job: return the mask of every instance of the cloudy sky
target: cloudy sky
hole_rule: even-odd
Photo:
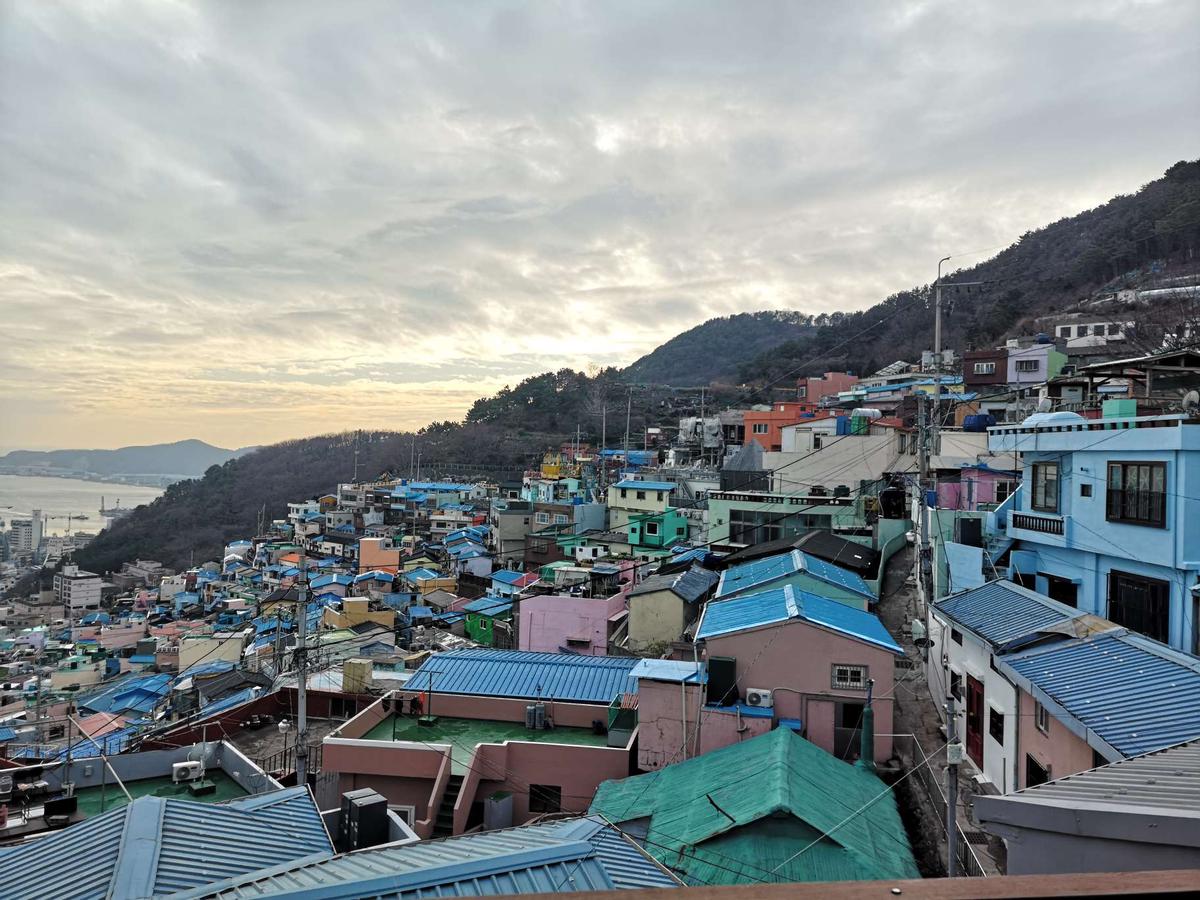
[[[674,334],[715,315],[776,307],[814,312],[865,307],[896,290],[931,280],[938,256],[998,249],[1023,232],[1136,188],[1200,147],[1200,3],[1181,2],[647,2],[535,3],[71,2],[0,0],[0,447],[109,446],[197,437],[229,447],[357,427],[399,428],[459,416],[476,396],[551,367],[627,363]]]

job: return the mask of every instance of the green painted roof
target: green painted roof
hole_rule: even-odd
[[[616,824],[649,817],[644,849],[691,884],[728,884],[892,879],[920,877],[894,798],[877,775],[841,761],[787,729],[782,728],[645,775],[602,783],[590,808]],[[864,812],[837,826],[865,805]]]

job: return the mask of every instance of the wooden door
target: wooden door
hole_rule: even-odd
[[[968,675],[967,680],[966,715],[966,751],[979,769],[983,769],[984,748],[983,737],[984,717],[983,712],[984,704],[983,683]]]

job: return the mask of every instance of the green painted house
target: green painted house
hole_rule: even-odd
[[[589,811],[600,814],[642,843],[645,850],[691,885],[709,885],[904,879],[921,877],[893,796],[878,777],[866,769],[840,761],[787,728],[780,728],[746,741],[719,749],[649,774],[601,784]]]
[[[464,625],[465,635],[470,639],[485,646],[495,646],[508,647],[511,643],[511,631],[512,611],[514,602],[511,598],[486,595],[467,604],[463,607],[466,617]]]

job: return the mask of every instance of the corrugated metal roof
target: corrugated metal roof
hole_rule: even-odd
[[[535,573],[526,573],[509,570],[501,570],[491,574],[491,579],[510,586],[525,587],[529,586],[537,582],[538,578]]]
[[[486,595],[463,605],[462,611],[491,616],[498,616],[511,611],[514,601],[510,598],[502,598]]]
[[[632,480],[623,480],[613,486],[619,489],[627,489],[658,491],[669,492],[673,490],[675,485],[669,482],[663,482]]]
[[[902,655],[903,651],[874,614],[787,585],[779,588],[739,595],[729,599],[711,601],[706,606],[697,628],[697,640],[706,639],[794,619],[811,623]]]
[[[640,659],[631,671],[631,676],[636,679],[645,679],[675,682],[703,683],[707,682],[707,674],[703,665],[698,665],[693,662],[659,659]]]
[[[580,655],[475,648],[433,654],[413,675],[410,683],[416,688],[426,689],[432,679],[432,691],[439,693],[470,694],[531,699],[539,698],[563,701],[610,703],[619,694],[636,691],[636,683],[630,676],[630,671],[637,662],[636,658],[586,656]]]
[[[916,878],[917,869],[895,801],[881,780],[869,771],[841,761],[785,728],[737,743],[645,775],[602,783],[590,808],[617,824],[647,817],[646,850],[692,883],[725,884],[733,883]],[[764,861],[762,850],[783,826],[787,847],[777,874]],[[795,852],[815,840],[811,853]],[[855,815],[870,803],[870,815]],[[746,839],[739,843],[728,843],[739,834]],[[836,827],[836,834],[816,840]],[[741,869],[741,877],[729,869]]]
[[[192,893],[190,897],[228,900],[263,897],[319,897],[323,900],[416,900],[424,897],[509,895],[604,890],[619,888],[670,887],[679,885],[665,870],[597,818],[584,818],[473,834],[397,847],[374,848],[300,866],[276,867],[213,886],[212,890]]]
[[[997,580],[947,597],[934,605],[938,612],[997,647],[1050,626],[1083,615],[1080,611],[1007,580]]]
[[[140,797],[127,805],[52,834],[0,856],[0,883],[5,900],[88,900],[114,897],[135,900],[193,889],[284,861],[332,856],[333,848],[308,788],[298,787],[222,804],[210,804],[152,796]]]
[[[1162,749],[1200,737],[1200,659],[1178,652],[1142,636],[1121,630],[1058,643],[996,658],[1001,670],[1051,710],[1069,727],[1095,747],[1110,754],[1131,757]]]
[[[1200,819],[1200,740],[1086,771],[1007,795],[1005,799],[1021,802],[1070,806],[1080,805],[1129,808],[1142,812],[1156,809],[1182,811]]]
[[[774,582],[803,572],[819,580],[848,590],[870,600],[876,600],[875,595],[862,577],[838,566],[797,550],[755,560],[731,567],[722,574],[717,593],[718,599],[769,585]]]
[[[694,603],[706,594],[717,582],[720,576],[716,573],[694,565],[684,572],[650,576],[629,592],[629,597],[637,596],[658,591],[669,590],[688,603]]]

